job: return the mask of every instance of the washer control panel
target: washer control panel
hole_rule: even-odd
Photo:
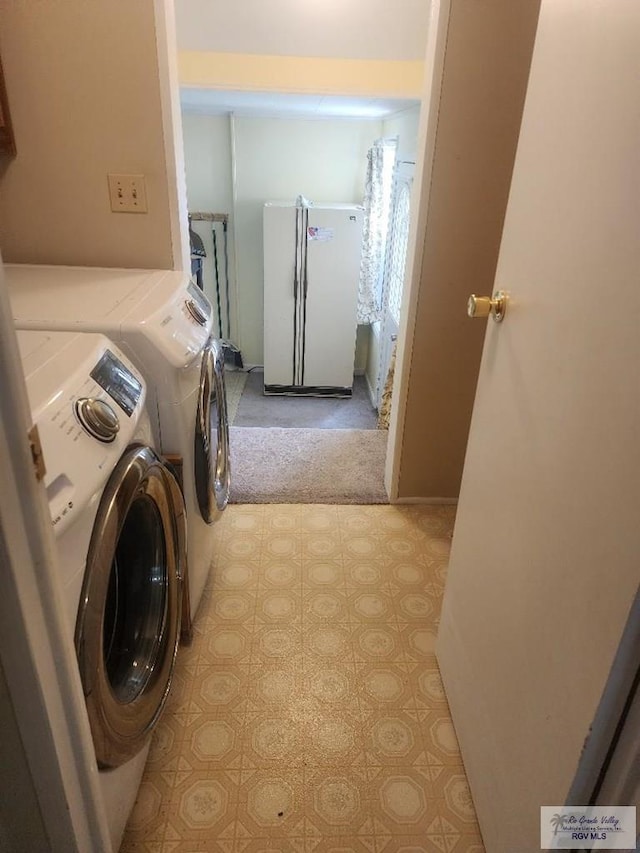
[[[116,413],[110,404],[99,398],[85,397],[77,400],[75,404],[76,413],[81,424],[88,433],[101,442],[110,443],[114,441],[120,428],[120,423]]]
[[[112,398],[128,417],[132,415],[140,399],[142,392],[142,385],[139,380],[111,350],[107,349],[90,373],[91,378]]]
[[[190,298],[185,301],[186,307],[191,317],[201,326],[205,326],[211,315],[211,305],[205,295],[195,283],[191,281],[186,288]]]
[[[83,512],[104,486],[125,449],[134,439],[146,444],[151,441],[151,429],[145,408],[146,386],[144,378],[125,354],[110,340],[98,333],[17,331],[23,369],[31,410],[32,422],[38,426],[46,470],[44,481],[55,535],[59,537],[76,519],[84,518]]]

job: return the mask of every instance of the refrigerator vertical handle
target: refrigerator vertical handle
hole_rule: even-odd
[[[298,293],[298,252],[300,240],[299,227],[299,218],[298,209],[296,206],[295,213],[296,217],[295,230],[296,236],[295,240],[294,259],[294,270],[293,291],[294,301],[297,301]]]

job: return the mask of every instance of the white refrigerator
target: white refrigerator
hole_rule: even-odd
[[[305,206],[287,202],[267,202],[264,207],[264,387],[265,394],[279,394],[321,396],[350,396],[352,392],[357,324],[357,303],[362,241],[363,207],[343,204],[316,204]]]

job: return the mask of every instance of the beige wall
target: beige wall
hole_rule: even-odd
[[[352,0],[348,2],[318,3],[293,2],[289,0],[248,0],[235,4],[219,0],[176,0],[181,84],[185,86],[247,91],[296,92],[406,98],[420,98],[423,72],[422,64],[431,4],[422,0],[403,0],[399,5],[384,0]]]
[[[206,115],[184,114],[182,118],[188,205],[190,212],[198,211],[229,214],[228,239],[231,329],[231,334],[227,336],[223,249],[221,242],[224,234],[221,225],[216,225],[219,276],[220,280],[223,318],[225,318],[224,336],[236,341],[235,269],[232,164],[230,133],[230,120],[228,115]],[[204,261],[203,282],[205,292],[215,307],[216,301],[214,278],[214,250],[211,222],[193,221],[192,228],[202,238],[207,255]]]
[[[383,136],[388,137],[398,136],[397,160],[416,160],[416,155],[418,139],[418,133],[420,114],[420,106],[415,106],[390,115],[383,120]]]
[[[408,308],[406,342],[400,357],[395,391],[397,398],[396,445],[399,449],[395,472],[398,499],[454,497],[458,496],[486,322],[468,320],[465,304],[470,293],[491,294],[539,9],[539,0],[492,0],[491,4],[468,0],[452,0],[434,145],[425,157],[433,156],[431,170],[425,166],[422,190],[421,232],[417,237],[412,286],[414,296]],[[428,137],[426,120],[420,144],[424,152]]]
[[[178,267],[182,264],[177,189],[180,183],[171,131],[172,123],[165,30],[165,14],[172,17],[168,0],[48,0],[44,2],[14,0],[2,3],[0,45],[16,139],[17,158],[0,163],[0,242],[5,260],[138,267]],[[107,188],[108,172],[145,174],[149,214],[111,214]]]
[[[282,56],[221,53],[181,50],[178,57],[180,82],[185,87],[219,89],[233,91],[322,94],[327,95],[348,95],[360,97],[410,99],[419,98],[424,68],[421,60],[401,61],[319,58],[312,56]]]
[[[239,3],[231,3],[226,0],[175,0],[179,46],[181,50],[254,55],[266,54],[283,56],[373,59],[386,60],[423,60],[430,8],[430,3],[423,0],[404,0],[400,3],[392,3],[387,0],[356,0],[315,3],[292,0],[243,0]]]

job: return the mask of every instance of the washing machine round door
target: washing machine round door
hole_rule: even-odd
[[[196,493],[202,518],[209,524],[218,518],[228,503],[230,486],[229,434],[224,373],[224,360],[222,348],[218,341],[210,339],[203,351],[194,443],[194,456]]]
[[[98,510],[90,544],[75,634],[76,652],[97,759],[100,767],[116,767],[137,754],[144,745],[159,717],[168,695],[179,641],[186,524],[184,503],[176,477],[149,447],[134,444],[121,458],[106,486]]]

